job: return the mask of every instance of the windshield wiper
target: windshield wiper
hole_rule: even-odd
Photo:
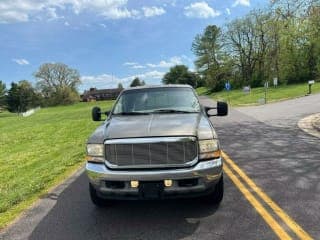
[[[158,109],[151,112],[154,113],[200,113],[197,111],[186,111],[182,110],[170,109]]]
[[[151,113],[148,112],[122,112],[114,114],[115,115],[147,115]]]

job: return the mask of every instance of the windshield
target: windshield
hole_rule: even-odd
[[[178,112],[187,113],[200,112],[200,106],[198,100],[191,88],[149,88],[129,91],[123,93],[117,102],[114,109],[113,114],[130,114],[134,113],[138,114],[145,113],[173,113]]]

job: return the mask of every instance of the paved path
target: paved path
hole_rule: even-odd
[[[219,207],[204,205],[194,200],[186,200],[138,202],[119,202],[106,209],[99,209],[92,205],[89,199],[88,188],[88,182],[85,175],[81,174],[67,187],[53,196],[49,196],[23,218],[0,237],[7,240],[22,239],[42,240],[49,239],[78,239],[153,239],[278,239],[277,235],[251,205],[226,174],[225,176],[225,198]],[[297,127],[298,119],[319,110],[315,107],[311,107],[309,102],[316,104],[320,102],[319,95],[294,100],[287,105],[283,102],[266,106],[232,109],[229,116],[224,118],[212,118],[213,123],[216,127],[224,150],[244,172],[290,216],[307,232],[315,239],[320,239],[320,140],[305,133]],[[205,105],[212,105],[213,101],[203,98],[201,102]],[[290,232],[292,239],[298,238]],[[281,223],[285,231],[289,229]]]

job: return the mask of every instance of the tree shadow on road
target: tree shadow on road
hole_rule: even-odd
[[[292,217],[299,223],[309,231],[313,230],[320,220],[320,139],[313,136],[309,135],[300,129],[294,123],[286,124],[286,121],[279,121],[280,124],[276,126],[255,120],[233,111],[233,116],[225,120],[213,120],[217,128],[221,144],[224,150],[245,173],[251,178],[278,204]],[[320,237],[320,231],[317,231],[316,236]]]

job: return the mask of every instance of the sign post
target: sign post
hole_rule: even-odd
[[[269,86],[269,82],[267,80],[264,85],[265,89],[265,104],[267,104],[267,90]]]
[[[274,78],[273,79],[273,86],[276,88],[278,84],[278,78],[276,77]]]
[[[228,99],[229,104],[230,102],[229,92],[231,89],[231,85],[229,81],[228,80],[225,84],[225,88],[228,94],[227,93]]]
[[[309,96],[312,92],[312,87],[311,89],[312,85],[316,82],[314,80],[310,80],[309,82],[308,80],[309,93],[308,91]]]

